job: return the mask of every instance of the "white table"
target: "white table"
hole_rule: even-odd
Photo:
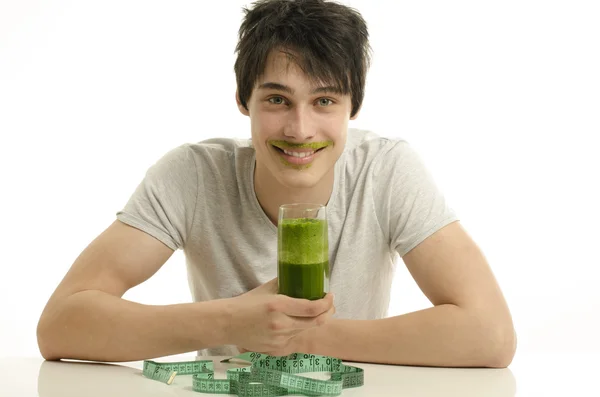
[[[526,355],[518,355],[508,369],[467,369],[414,367],[351,363],[347,364],[363,368],[365,372],[365,386],[343,390],[341,397],[387,397],[425,397],[442,396],[483,397],[548,396],[563,395],[600,396],[600,384],[597,380],[600,360],[593,354],[542,353]],[[18,358],[0,358],[0,395],[26,397],[56,397],[169,396],[199,397],[212,395],[195,392],[191,389],[192,377],[184,375],[176,377],[172,385],[168,385],[143,377],[141,372],[142,362],[118,363],[113,364],[81,362],[46,362],[40,357]],[[219,364],[224,357],[212,357],[215,363],[215,378],[226,378],[225,370],[237,364]],[[154,361],[182,361],[194,359],[194,355],[158,359]]]

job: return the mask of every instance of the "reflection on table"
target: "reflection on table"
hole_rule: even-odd
[[[468,397],[514,397],[516,392],[516,381],[510,369],[474,369],[411,367],[353,363],[348,364],[365,369],[365,385],[359,388],[343,390],[342,396],[400,396],[423,397],[455,396]],[[192,391],[192,376],[176,376],[174,383],[169,385],[145,378],[141,373],[142,362],[119,364],[76,362],[54,362],[44,361],[40,365],[38,379],[38,393],[40,397],[94,397],[143,395],[148,397],[157,396],[193,396],[206,395]],[[215,364],[215,378],[225,379],[227,369],[244,365],[229,363],[225,364],[218,362],[225,357],[212,357]],[[324,374],[303,374],[321,379],[325,379]]]

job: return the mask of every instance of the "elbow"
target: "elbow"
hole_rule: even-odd
[[[487,347],[485,350],[488,352],[485,366],[491,368],[507,368],[512,362],[516,353],[517,341],[517,336],[512,324],[505,325],[507,324],[500,325],[496,324],[488,333],[486,338],[487,342]]]
[[[46,326],[44,324],[41,318],[37,326],[36,333],[38,348],[41,355],[44,359],[50,361],[58,359],[51,349],[51,343],[49,343],[48,331]]]
[[[39,345],[39,349],[40,353],[45,360],[48,361],[58,361],[61,359],[60,355],[55,354],[49,347],[43,345]]]
[[[47,317],[43,313],[38,322],[36,330],[36,334],[38,346],[41,355],[45,360],[52,361],[60,360],[61,358],[55,350],[55,345],[52,341],[53,328],[51,323]]]

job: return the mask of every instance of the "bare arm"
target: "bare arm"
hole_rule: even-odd
[[[510,313],[500,289],[484,256],[459,223],[455,222],[437,232],[402,258],[418,285],[435,307],[380,320],[332,320],[322,327],[307,331],[301,339],[301,347],[308,353],[331,355],[345,360],[394,364],[453,367],[507,367],[512,360],[516,349],[516,338]]]
[[[153,306],[124,300],[122,296],[129,289],[143,282],[154,274],[173,253],[171,249],[144,232],[116,220],[82,252],[49,300],[38,323],[37,334],[41,354],[47,360],[70,359],[117,362],[122,361],[134,361],[182,353],[227,344],[239,344],[261,352],[288,352],[295,336],[306,329],[321,326],[334,312],[332,296],[316,301],[290,298],[277,294],[277,279],[273,280],[237,297],[194,303]]]
[[[126,291],[151,277],[172,256],[172,250],[146,233],[116,220],[81,253],[49,300],[39,320],[37,334],[40,351],[44,359],[53,360],[65,358],[101,361],[130,361],[181,353],[222,344],[224,321],[223,301],[155,306],[139,304],[121,298]]]

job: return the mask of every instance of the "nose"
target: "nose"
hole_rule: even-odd
[[[316,129],[310,114],[310,109],[307,109],[303,106],[296,106],[295,108],[289,111],[287,115],[288,119],[284,131],[284,135],[297,141],[304,141],[309,140],[316,135]]]

